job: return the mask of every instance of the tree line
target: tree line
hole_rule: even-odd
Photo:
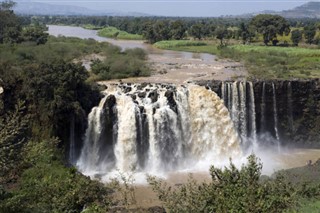
[[[317,38],[316,33],[320,28],[319,20],[315,19],[286,19],[277,15],[262,14],[252,18],[234,18],[230,17],[212,18],[195,18],[163,17],[117,17],[107,16],[103,17],[61,16],[46,16],[32,17],[37,23],[52,24],[77,25],[82,26],[88,24],[101,28],[111,26],[129,33],[143,35],[145,39],[152,43],[163,40],[179,40],[189,38],[200,40],[203,39],[219,39],[221,43],[226,39],[242,40],[243,43],[251,42],[261,34],[263,34],[263,42],[267,45],[270,41],[275,46],[278,42],[275,35],[288,35],[291,31],[291,41],[296,45],[304,38],[307,44],[318,44],[320,41],[319,35]],[[267,29],[269,30],[264,35],[263,32]]]

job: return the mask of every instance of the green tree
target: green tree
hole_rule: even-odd
[[[196,39],[200,39],[198,40],[202,39],[204,35],[203,34],[204,25],[202,23],[199,23],[192,25],[189,31],[188,31],[190,36],[194,37]]]
[[[18,102],[14,110],[6,113],[6,114],[1,116],[0,121],[0,177],[0,184],[3,180],[1,179],[8,176],[7,172],[13,168],[18,167],[19,161],[21,158],[21,151],[23,146],[27,141],[27,135],[26,133],[28,129],[28,119],[25,114],[26,108],[22,102]]]
[[[312,44],[314,40],[314,38],[316,34],[316,29],[315,25],[308,25],[304,27],[304,36],[306,40],[306,41],[308,44]]]
[[[223,45],[223,40],[227,37],[228,33],[228,31],[224,26],[222,27],[218,27],[215,32],[216,36],[216,38],[220,40],[220,45],[223,46],[224,44]]]
[[[262,14],[256,16],[250,21],[250,25],[254,27],[255,30],[263,35],[263,40],[266,46],[271,41],[272,41],[274,46],[277,42],[277,35],[281,35],[286,34],[287,36],[290,32],[290,26],[287,20],[284,18],[278,15]]]
[[[183,21],[179,20],[175,20],[177,21],[173,21],[170,25],[171,38],[176,40],[180,40],[184,38],[186,33],[186,27]]]
[[[298,46],[299,43],[302,39],[302,32],[300,30],[296,29],[292,31],[291,34],[291,40],[295,46]]]
[[[0,43],[17,43],[21,42],[20,34],[21,32],[21,28],[18,17],[14,14],[12,8],[15,4],[14,2],[10,1],[5,1],[0,3]]]
[[[156,42],[157,42],[156,34],[153,28],[153,23],[151,22],[146,22],[144,25],[142,35],[143,33],[143,37],[148,40],[148,42],[152,44]]]
[[[251,41],[255,34],[251,27],[248,25],[242,22],[240,25],[238,32],[238,36],[240,36],[242,40],[243,44],[245,44],[249,42],[251,42]]]
[[[29,26],[24,28],[22,32],[22,36],[24,41],[30,41],[34,42],[38,45],[40,44],[44,44],[47,42],[49,34],[44,32],[46,30],[45,26],[41,26],[39,25],[37,26]]]

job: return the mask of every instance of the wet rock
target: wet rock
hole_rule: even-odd
[[[145,98],[146,96],[146,92],[139,92],[138,95],[139,98]]]
[[[167,98],[168,102],[169,105],[171,109],[177,113],[178,111],[176,102],[174,98],[174,92],[171,90],[167,90],[165,93],[165,97]]]
[[[148,96],[148,98],[150,98],[152,102],[153,103],[157,101],[158,99],[158,94],[156,90],[154,90],[150,92]]]
[[[104,106],[104,108],[108,107],[110,110],[116,103],[116,99],[114,95],[109,95],[106,100]]]
[[[130,94],[130,95],[133,100],[137,100],[135,99],[137,98],[135,94]]]

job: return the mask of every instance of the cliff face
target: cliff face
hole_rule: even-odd
[[[248,129],[249,135],[250,131],[250,126],[254,126],[249,122],[255,122],[256,133],[259,135],[268,134],[280,140],[282,144],[290,146],[309,147],[320,147],[320,82],[318,78],[313,80],[307,80],[285,81],[281,80],[265,81],[256,81],[252,82],[252,86],[254,94],[254,121],[248,117],[252,116],[252,98],[250,95],[250,89],[249,82],[236,82],[208,81],[196,82],[200,85],[206,86],[215,91],[227,103],[228,96],[234,101],[233,96],[239,96],[235,99],[239,100],[238,107],[241,114],[241,94],[244,94],[245,106],[244,112],[248,112],[243,117]],[[226,104],[231,114],[234,107]]]

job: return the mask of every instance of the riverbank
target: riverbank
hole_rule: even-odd
[[[177,51],[186,51],[200,53],[206,53],[215,54],[222,58],[227,58],[242,63],[248,71],[249,78],[262,79],[296,79],[320,78],[320,53],[319,48],[314,47],[310,48],[300,47],[291,47],[244,45],[235,44],[224,47],[220,47],[216,44],[211,42],[205,42],[200,45],[196,43],[189,42],[167,41],[161,41],[154,44],[159,48]]]
[[[94,39],[101,42],[108,42],[119,47],[123,50],[133,48],[142,48],[148,53],[148,62],[152,70],[151,76],[147,77],[127,78],[121,79],[122,82],[131,82],[168,83],[181,84],[192,81],[213,79],[220,80],[239,80],[247,78],[247,71],[241,63],[226,59],[222,60],[213,55],[205,53],[195,53],[180,51],[165,50],[159,49],[149,44],[144,43],[143,41],[131,40],[117,40],[109,38],[101,37],[98,35],[96,30],[90,30],[79,27],[73,27],[49,25],[48,31],[50,35],[57,36],[61,35],[71,37],[78,37],[84,39]],[[115,80],[103,81],[105,83],[119,82],[120,78]]]

